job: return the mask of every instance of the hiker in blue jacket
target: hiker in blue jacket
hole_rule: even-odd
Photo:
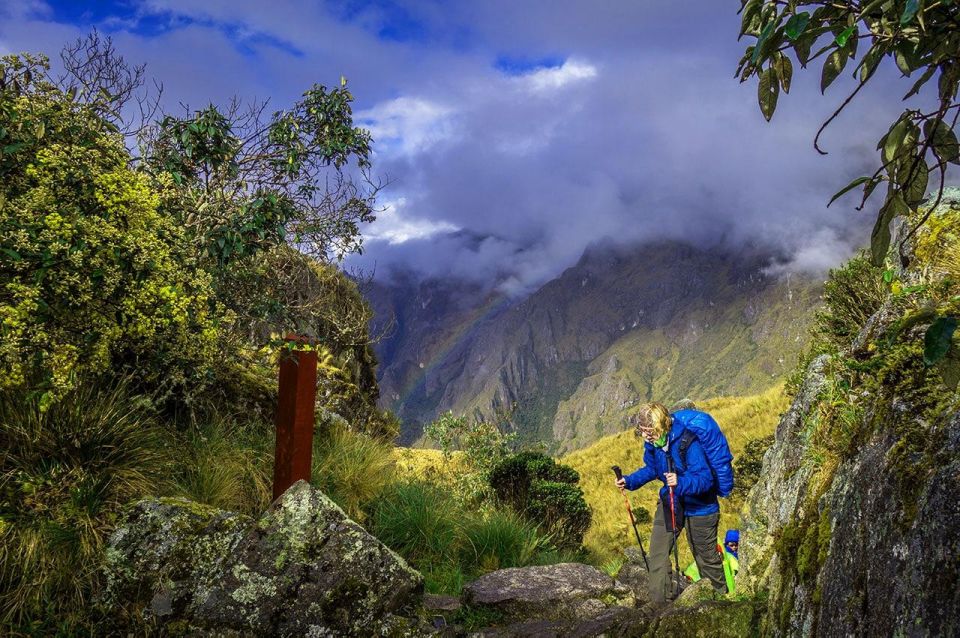
[[[695,410],[681,410],[672,414],[661,403],[649,403],[641,405],[632,419],[636,436],[644,440],[644,466],[616,482],[618,487],[634,490],[657,478],[663,483],[651,533],[649,559],[649,585],[652,601],[661,604],[678,593],[672,585],[670,555],[677,537],[667,526],[676,518],[676,529],[686,529],[689,542],[701,576],[707,576],[717,590],[727,593],[722,561],[717,549],[719,514],[718,496],[727,496],[733,489],[732,455],[724,436],[711,415]],[[673,487],[673,509],[668,495]]]

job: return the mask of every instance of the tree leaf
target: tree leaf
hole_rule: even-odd
[[[882,156],[885,164],[891,161],[897,156],[899,150],[904,142],[911,123],[907,119],[903,118],[896,122],[887,134],[883,147]]]
[[[3,147],[2,152],[5,155],[9,155],[15,153],[27,144],[24,142],[7,145]]]
[[[797,40],[807,27],[810,19],[810,14],[807,12],[802,12],[791,17],[786,24],[785,29],[785,33],[790,40]]]
[[[750,0],[744,5],[742,18],[740,36],[746,34],[755,28],[755,22],[759,19],[762,2],[759,0]]]
[[[900,193],[898,192],[893,194],[879,211],[876,223],[871,234],[871,261],[876,266],[883,265],[889,248],[891,236],[889,228],[890,223],[896,216],[906,214],[909,210]]]
[[[942,161],[954,163],[960,163],[960,144],[955,133],[943,120],[938,119],[936,120],[929,120],[924,123],[924,134],[927,139],[930,139],[930,144],[936,156]]]
[[[860,66],[860,78],[861,82],[865,82],[872,76],[879,64],[883,56],[883,48],[879,45],[873,45],[864,56]]]
[[[843,50],[837,49],[830,54],[824,64],[822,72],[821,83],[821,93],[824,93],[827,87],[839,76],[846,64],[847,60],[847,55]]]
[[[868,176],[864,176],[855,179],[845,187],[833,195],[828,204],[828,207],[837,199],[851,190],[862,184],[871,180],[872,178]]]
[[[953,335],[957,326],[957,319],[951,316],[937,318],[927,330],[924,337],[924,363],[928,366],[935,364],[946,356],[951,347]]]
[[[904,42],[899,46],[895,52],[894,57],[897,66],[904,76],[908,76],[916,69],[919,64],[913,49],[913,45],[908,42]]]
[[[806,36],[794,42],[794,49],[801,64],[801,66],[805,68],[810,56],[811,49],[815,38],[811,38]]]
[[[900,163],[898,182],[908,205],[916,205],[924,200],[929,178],[929,169],[925,161],[917,156],[906,159]]]
[[[779,83],[774,68],[769,67],[761,73],[758,86],[758,100],[761,112],[767,121],[770,121],[776,108],[779,94]]]
[[[843,30],[840,34],[836,36],[835,43],[841,48],[846,46],[850,38],[857,30],[857,25],[852,25]]]
[[[777,23],[772,19],[762,31],[759,36],[753,53],[751,57],[751,62],[755,64],[760,59],[762,50],[765,48],[764,46],[775,28]]]
[[[776,59],[775,63],[782,90],[783,88],[784,93],[789,93],[793,72],[793,68],[791,60],[785,54],[779,54]]]
[[[900,18],[900,22],[901,26],[907,25],[914,17],[917,13],[920,7],[919,0],[907,0],[904,10]]]
[[[910,90],[902,99],[905,100],[917,94],[922,87],[933,75],[937,69],[937,66],[931,64],[914,84]]]

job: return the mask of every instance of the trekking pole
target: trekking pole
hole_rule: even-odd
[[[672,486],[668,486],[671,514],[672,530],[674,535],[673,544],[673,550],[677,576],[681,575],[679,563],[678,548],[680,534],[676,524],[675,508],[674,491]],[[670,472],[675,474],[675,469],[668,451],[667,455],[668,463],[668,468]]]
[[[620,491],[623,496],[628,513],[629,519],[639,545],[646,569],[649,573],[649,566],[646,553],[640,536],[637,527],[636,521],[628,498],[623,488],[620,488]],[[618,480],[622,479],[622,472],[619,466],[614,465],[611,469],[613,470]]]

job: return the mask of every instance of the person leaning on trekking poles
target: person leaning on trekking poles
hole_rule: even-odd
[[[672,414],[661,403],[649,403],[641,405],[631,420],[637,437],[644,440],[644,466],[616,481],[617,487],[635,490],[656,478],[663,482],[650,538],[649,565],[649,583],[651,600],[661,604],[678,593],[671,577],[670,552],[677,556],[675,542],[681,530],[685,529],[700,574],[710,580],[716,590],[727,593],[722,560],[717,550],[719,511],[718,495],[726,497],[733,489],[732,457],[726,439],[710,415],[696,410],[681,410]]]

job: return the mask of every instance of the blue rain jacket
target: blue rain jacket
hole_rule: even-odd
[[[732,455],[725,439],[710,415],[694,410],[683,410],[673,413],[673,422],[668,437],[668,449],[678,476],[674,494],[681,498],[686,514],[693,516],[712,514],[719,511],[718,495],[726,496],[733,489],[733,476],[729,465]],[[667,452],[644,441],[644,466],[625,477],[627,489],[634,490],[657,478],[664,483],[661,494],[667,491],[664,474],[669,471]],[[686,467],[680,462],[679,445],[682,433],[688,427],[698,436],[691,443],[686,452]],[[707,460],[708,452],[714,461],[717,477]]]

